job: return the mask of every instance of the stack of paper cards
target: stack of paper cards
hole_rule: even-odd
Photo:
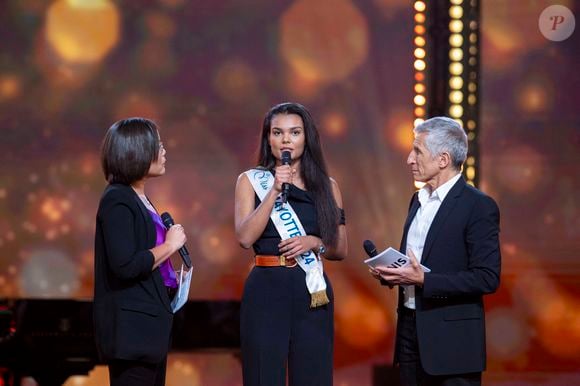
[[[401,253],[397,250],[390,247],[389,248],[375,256],[371,258],[364,260],[364,263],[374,268],[378,266],[393,268],[397,268],[405,266],[411,263],[409,257]],[[424,272],[430,272],[430,269],[422,265],[421,266]]]

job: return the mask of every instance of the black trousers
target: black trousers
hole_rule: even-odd
[[[286,369],[288,369],[289,386],[332,386],[333,354],[333,296],[332,289],[326,277],[327,295],[331,301],[328,305],[310,309],[310,295],[306,287],[304,271],[299,266],[291,268],[281,267],[254,267],[245,284],[241,307],[241,337],[243,382],[244,386],[286,386]]]
[[[138,361],[118,360],[110,361],[108,365],[110,381],[110,386],[165,386],[166,366],[167,359],[158,364],[150,364]]]
[[[427,374],[423,369],[421,363],[417,337],[415,311],[402,307],[399,313],[399,318],[398,353],[400,372],[401,386],[481,386],[481,373],[456,374],[452,375],[435,376]]]

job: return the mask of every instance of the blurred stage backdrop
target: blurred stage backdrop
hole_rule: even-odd
[[[371,386],[371,365],[391,363],[395,317],[395,292],[380,287],[369,275],[363,263],[362,240],[373,239],[379,248],[398,246],[413,184],[405,161],[412,142],[413,107],[412,2],[403,0],[279,0],[214,1],[158,0],[126,1],[88,0],[7,0],[0,3],[0,298],[91,298],[93,282],[93,237],[96,206],[105,184],[99,165],[99,146],[106,129],[117,119],[140,115],[157,120],[167,152],[167,175],[150,182],[148,193],[161,211],[168,211],[186,227],[195,268],[190,298],[198,300],[239,299],[247,273],[252,265],[252,254],[236,245],[233,228],[234,187],[237,176],[255,163],[259,129],[266,110],[282,101],[300,101],[310,109],[318,123],[331,173],[341,186],[349,231],[349,257],[346,261],[325,263],[336,295],[335,385]],[[580,120],[577,112],[580,44],[577,30],[566,42],[549,42],[538,31],[538,16],[550,4],[567,5],[578,17],[579,1],[482,1],[481,188],[497,199],[502,212],[503,271],[500,292],[487,298],[488,355],[487,385],[562,385],[580,382],[580,209],[579,182]],[[241,367],[234,356],[178,353],[170,356],[168,385],[241,385]],[[101,366],[88,377],[71,378],[66,385],[103,385],[108,375]]]

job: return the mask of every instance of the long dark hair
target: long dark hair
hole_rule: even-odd
[[[284,114],[295,114],[301,117],[304,125],[305,141],[304,151],[301,160],[301,172],[306,188],[313,196],[322,240],[327,245],[336,246],[338,235],[338,228],[340,217],[339,210],[333,195],[331,184],[326,165],[323,155],[318,131],[311,115],[303,105],[296,103],[281,103],[271,108],[265,116],[260,141],[258,160],[258,165],[267,169],[273,169],[276,164],[269,142],[269,137],[272,119],[275,115]]]

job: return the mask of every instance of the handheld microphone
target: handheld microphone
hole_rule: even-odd
[[[179,249],[179,253],[183,261],[187,268],[191,268],[192,265],[190,256],[185,244]],[[174,221],[170,214],[167,212],[165,212],[161,214],[161,218],[163,222],[163,223],[167,229],[174,225]]]
[[[372,241],[368,240],[365,240],[363,243],[363,247],[365,251],[368,255],[369,257],[373,257],[377,255],[378,253],[375,245]]]
[[[292,160],[291,159],[291,152],[286,150],[282,152],[281,157],[281,161],[283,165],[290,165]],[[288,203],[287,202],[290,187],[290,183],[283,183],[282,188],[282,199],[284,204]]]
[[[368,255],[369,257],[373,257],[377,255],[378,253],[375,244],[371,241],[366,239],[363,243],[363,247],[365,251]],[[382,285],[388,285],[391,290],[394,286],[382,278],[380,278],[380,281]]]

